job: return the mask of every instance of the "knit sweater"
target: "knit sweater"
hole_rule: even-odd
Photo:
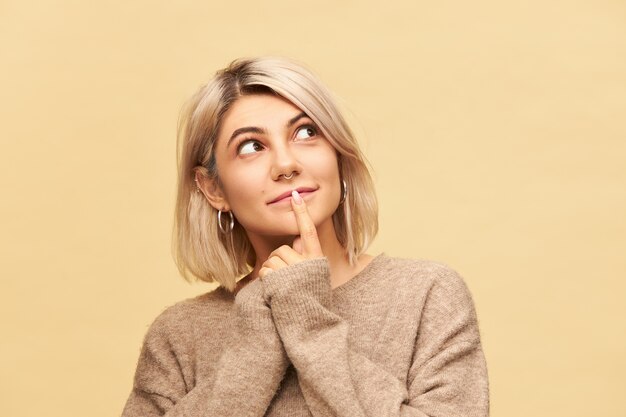
[[[382,253],[350,280],[339,287],[330,288],[328,258],[306,260],[275,271],[250,283],[234,295],[221,287],[204,295],[182,301],[168,308],[156,318],[146,334],[139,358],[132,390],[123,411],[122,417],[307,416],[378,417],[395,416],[417,417],[488,416],[489,398],[487,372],[473,300],[465,282],[455,271],[443,264],[431,261],[394,258]]]

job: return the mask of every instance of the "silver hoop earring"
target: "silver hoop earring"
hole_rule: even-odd
[[[234,227],[234,217],[231,210],[227,212],[230,216],[229,228],[227,229],[224,228],[221,220],[222,210],[218,210],[218,217],[217,215],[218,226],[220,230],[223,234],[226,234],[231,233]]]
[[[347,193],[347,185],[345,181],[346,180],[342,180],[343,188],[342,193],[342,197],[339,203],[340,205],[344,203],[346,199]]]

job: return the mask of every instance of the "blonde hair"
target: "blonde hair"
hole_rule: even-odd
[[[187,280],[216,281],[229,290],[234,291],[237,277],[248,273],[256,261],[256,256],[243,228],[237,221],[231,233],[225,235],[218,230],[217,211],[210,205],[203,193],[196,192],[195,172],[213,179],[221,186],[214,154],[214,150],[224,115],[238,98],[245,95],[271,93],[282,96],[308,115],[316,124],[338,153],[339,173],[347,185],[347,197],[332,216],[338,240],[345,249],[351,264],[366,250],[378,231],[378,206],[372,179],[355,137],[340,113],[331,94],[309,70],[289,59],[274,57],[235,60],[227,67],[217,72],[214,78],[194,94],[184,107],[180,117],[177,142],[178,184],[173,235],[173,256],[181,275]]]

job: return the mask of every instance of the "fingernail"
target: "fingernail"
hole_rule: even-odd
[[[296,204],[300,205],[301,203],[302,205],[302,198],[296,190],[293,190],[292,192],[292,196]]]

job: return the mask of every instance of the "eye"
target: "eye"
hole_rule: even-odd
[[[296,138],[297,139],[308,139],[317,135],[317,130],[314,126],[310,125],[303,125],[297,129]]]
[[[259,151],[263,148],[262,146],[258,141],[254,140],[245,140],[239,145],[238,150],[238,154],[249,154],[254,153]]]

